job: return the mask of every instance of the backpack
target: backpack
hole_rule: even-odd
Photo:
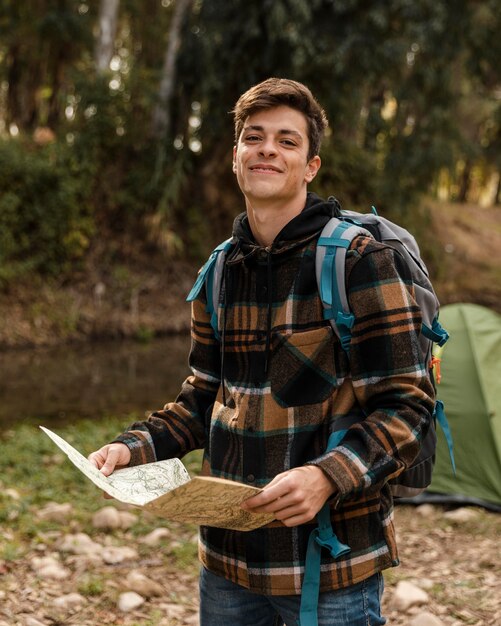
[[[339,217],[332,217],[324,227],[318,240],[315,263],[316,275],[320,298],[324,309],[324,318],[329,321],[344,350],[349,353],[351,332],[355,319],[349,307],[345,281],[345,263],[347,250],[356,236],[361,235],[372,237],[396,250],[405,260],[412,276],[416,300],[421,309],[423,319],[420,344],[425,363],[430,367],[433,383],[438,382],[440,359],[432,354],[434,345],[442,347],[450,337],[438,321],[439,303],[430,280],[426,266],[421,258],[419,248],[415,239],[407,230],[378,215],[373,206],[373,213],[365,214],[343,210]],[[455,472],[452,438],[442,402],[437,400],[435,405],[434,418],[421,444],[420,453],[411,466],[389,482],[394,498],[411,498],[421,493],[430,485],[435,458],[436,440],[435,420],[439,422],[446,439],[452,466]],[[216,336],[219,340],[218,307],[225,257],[234,242],[229,238],[216,247],[201,270],[186,301],[193,301],[205,283],[207,300],[206,311],[211,315],[211,325]]]
[[[332,217],[323,228],[317,243],[315,263],[316,278],[324,312],[324,318],[329,321],[344,350],[348,352],[355,318],[349,307],[345,278],[346,253],[355,237],[359,235],[369,236],[394,249],[404,258],[411,273],[416,300],[421,309],[423,319],[420,340],[420,345],[424,360],[429,366],[433,384],[440,382],[440,360],[433,350],[434,345],[442,347],[450,336],[438,321],[439,304],[416,241],[407,230],[378,215],[376,209],[372,206],[372,213],[366,214],[342,210],[339,217]],[[320,581],[321,555],[322,548],[327,549],[334,560],[350,552],[350,547],[341,543],[335,534],[331,525],[329,503],[325,503],[317,515],[318,527],[311,532],[307,548],[298,626],[317,626],[317,609]],[[392,495],[396,498],[410,498],[423,492],[430,484],[435,459],[436,439],[435,421],[439,422],[445,436],[454,473],[455,469],[452,438],[442,402],[437,400],[435,405],[434,418],[421,444],[420,453],[411,466],[389,482]],[[211,315],[211,326],[219,339],[218,314],[219,297],[226,255],[233,243],[231,238],[220,244],[212,253],[200,272],[186,301],[193,301],[205,283],[207,300],[206,311]],[[327,446],[327,452],[340,444],[347,430],[347,424],[343,419],[343,430],[332,431]]]
[[[422,319],[420,346],[425,363],[429,366],[433,384],[438,383],[440,376],[440,360],[433,346],[443,347],[450,336],[438,321],[439,303],[430,280],[428,271],[420,253],[416,240],[406,229],[378,215],[373,206],[371,214],[362,214],[351,211],[342,211],[339,218],[331,218],[324,228],[318,240],[315,264],[317,282],[320,296],[324,309],[324,318],[328,319],[344,350],[348,352],[355,318],[350,309],[346,292],[345,273],[346,252],[354,238],[359,235],[369,236],[397,251],[404,259],[411,273],[416,300],[421,309]],[[389,482],[392,495],[397,498],[411,498],[423,492],[430,484],[435,460],[436,438],[435,420],[439,422],[447,441],[452,466],[455,472],[452,438],[442,402],[437,400],[435,405],[434,418],[426,435],[421,443],[420,453],[411,466]]]

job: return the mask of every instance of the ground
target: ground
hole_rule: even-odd
[[[85,558],[67,554],[60,557],[71,573],[64,581],[45,579],[33,571],[31,562],[35,556],[57,553],[57,545],[64,530],[46,532],[41,543],[39,535],[31,541],[23,558],[10,561],[0,561],[0,587],[3,597],[0,606],[0,626],[36,626],[36,622],[29,622],[28,617],[33,616],[43,625],[101,626],[107,624],[130,626],[169,626],[197,624],[197,571],[194,528],[170,524],[168,536],[159,545],[149,548],[139,543],[131,532],[117,531],[93,536],[95,540],[114,544],[139,546],[139,557],[116,565],[91,564]],[[391,626],[408,626],[414,614],[427,610],[440,618],[444,626],[479,626],[499,624],[501,619],[501,599],[498,592],[501,584],[498,540],[501,529],[501,517],[478,509],[470,522],[453,523],[444,518],[442,509],[434,506],[432,514],[422,515],[413,507],[405,506],[396,510],[402,565],[385,573],[385,614]],[[150,598],[138,609],[125,613],[118,610],[117,599],[124,586],[123,582],[130,569],[138,569],[162,586],[164,596]],[[429,602],[405,612],[395,610],[392,599],[396,585],[401,579],[414,582],[429,593]],[[55,599],[76,591],[84,597],[83,603],[72,609],[56,608]]]

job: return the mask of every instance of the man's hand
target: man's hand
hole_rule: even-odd
[[[269,513],[274,513],[276,518],[290,528],[311,521],[326,501],[336,490],[335,485],[319,467],[311,465],[307,465],[290,470],[277,475],[264,489],[261,493],[244,501],[240,506],[245,510],[258,513],[264,512]]]
[[[131,456],[129,448],[124,443],[113,443],[106,445],[89,455],[88,460],[106,476],[109,476],[116,468],[126,466],[130,462]]]

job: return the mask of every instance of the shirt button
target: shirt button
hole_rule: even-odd
[[[249,474],[248,476],[247,474],[247,481],[252,483],[253,482],[255,481],[255,476],[253,474]]]

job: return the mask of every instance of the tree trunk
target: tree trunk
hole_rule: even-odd
[[[119,7],[120,0],[101,0],[99,14],[99,32],[96,43],[95,50],[95,61],[97,72],[100,73],[107,71],[114,52],[114,44],[117,27]]]
[[[17,44],[13,44],[7,51],[5,61],[7,69],[6,75],[7,89],[5,122],[7,127],[14,122],[20,130],[31,131],[36,125],[38,112],[36,96],[40,83],[41,72],[38,59],[32,58],[23,61],[23,49]]]
[[[499,205],[501,204],[501,172],[498,177],[498,181],[494,201],[494,205],[498,206]]]
[[[458,201],[462,203],[466,202],[468,195],[470,187],[471,182],[471,178],[472,164],[468,159],[466,162],[460,178],[460,186],[458,196]]]
[[[167,47],[164,60],[161,79],[158,96],[158,101],[153,113],[152,122],[152,135],[158,139],[164,138],[169,135],[171,118],[170,105],[174,91],[176,76],[176,63],[178,51],[181,43],[181,31],[185,17],[191,9],[194,0],[176,0],[171,25],[169,30]]]

